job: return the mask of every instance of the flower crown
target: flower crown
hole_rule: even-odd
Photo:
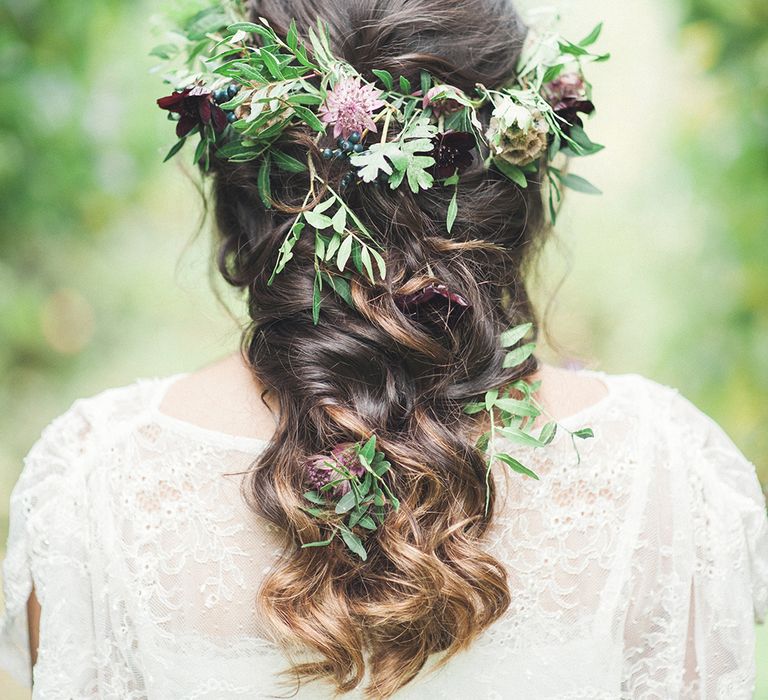
[[[519,62],[517,74],[510,86],[495,90],[478,83],[470,95],[421,71],[419,85],[385,70],[371,70],[376,82],[367,81],[348,63],[333,56],[326,27],[320,20],[303,41],[293,20],[283,39],[263,17],[256,23],[244,21],[242,3],[231,0],[205,9],[183,22],[176,35],[177,43],[156,47],[152,52],[175,66],[165,77],[175,91],[156,101],[176,122],[177,141],[164,160],[174,157],[190,136],[199,135],[193,162],[208,172],[212,156],[234,162],[259,160],[258,189],[265,208],[272,208],[270,171],[309,172],[311,178],[306,200],[281,246],[270,282],[286,266],[306,225],[315,230],[316,269],[334,265],[342,274],[350,264],[372,282],[386,276],[386,265],[373,236],[345,202],[344,193],[354,186],[408,187],[414,194],[438,184],[454,189],[445,224],[449,233],[457,216],[457,194],[461,173],[486,151],[483,167],[496,169],[522,189],[539,176],[542,161],[552,224],[556,219],[564,187],[587,193],[600,193],[591,183],[556,164],[570,157],[591,155],[604,148],[587,137],[581,115],[591,115],[595,109],[583,68],[586,63],[605,60],[610,56],[589,51],[601,32],[601,23],[580,42],[572,43],[553,33],[531,34]],[[344,160],[350,166],[337,191],[317,173],[309,153],[304,163],[279,149],[282,134],[301,126],[313,130],[323,158]],[[349,297],[343,274],[331,277],[317,272],[317,298],[325,280],[344,298]],[[310,209],[315,183],[325,185],[328,196]],[[484,130],[477,112],[486,105],[492,110],[489,128]],[[258,48],[247,42],[255,33],[261,40]],[[319,313],[319,301],[313,310],[316,323]]]
[[[257,186],[264,208],[272,208],[271,170],[309,174],[309,186],[304,202],[278,251],[270,285],[291,260],[294,247],[308,226],[314,233],[315,273],[312,320],[318,324],[324,283],[354,308],[349,283],[354,270],[372,283],[387,276],[380,245],[344,199],[352,187],[407,187],[415,194],[439,184],[453,189],[444,226],[450,234],[457,215],[457,195],[461,174],[486,152],[482,166],[495,169],[521,189],[544,175],[550,219],[554,225],[564,188],[596,194],[599,190],[579,176],[566,172],[562,164],[570,157],[591,155],[604,148],[587,137],[582,119],[596,110],[582,69],[586,63],[606,60],[609,54],[595,54],[589,49],[599,37],[601,24],[576,44],[552,32],[530,33],[514,78],[508,86],[492,89],[477,83],[471,95],[421,70],[418,85],[382,69],[371,70],[375,80],[366,80],[352,65],[333,56],[327,29],[320,21],[301,38],[294,20],[283,38],[261,17],[258,23],[247,22],[241,0],[223,0],[185,20],[174,34],[176,42],[156,47],[152,53],[172,65],[164,77],[175,89],[156,103],[176,121],[177,141],[164,160],[174,157],[192,135],[200,136],[192,160],[207,173],[212,157],[233,162],[259,161]],[[302,546],[328,545],[338,534],[348,548],[364,560],[367,555],[360,536],[382,524],[386,506],[397,510],[400,505],[387,483],[390,466],[372,434],[365,442],[337,444],[328,455],[312,455],[305,466],[308,503],[304,510],[324,522],[328,538]],[[553,440],[558,425],[549,421],[535,437],[529,427],[543,411],[532,396],[538,387],[519,380],[504,392],[489,390],[481,401],[464,407],[467,414],[488,413],[491,428],[478,439],[477,448],[486,453],[486,485],[491,466],[499,461],[518,473],[539,478],[509,454],[494,451],[498,435],[521,445],[543,447]],[[281,149],[281,138],[287,131],[309,127],[322,158],[343,161],[349,168],[336,188],[322,179],[309,152],[302,162]],[[404,312],[437,297],[458,308],[469,306],[466,298],[436,282],[413,294],[395,300]],[[506,330],[500,341],[507,350],[504,367],[520,366],[534,352],[534,342],[511,348],[527,336],[531,323]],[[486,107],[492,110],[488,128],[482,126],[477,111]],[[572,439],[593,437],[589,428],[570,432]],[[316,183],[328,194],[319,202],[315,194]],[[260,46],[248,40],[257,34]]]

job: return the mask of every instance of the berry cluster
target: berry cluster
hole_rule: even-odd
[[[362,134],[358,131],[354,131],[347,137],[339,137],[337,140],[337,149],[325,148],[322,152],[322,157],[327,160],[335,159],[348,158],[354,154],[358,154],[364,152],[365,148],[362,142]],[[346,189],[354,183],[355,179],[355,173],[351,171],[345,174],[341,180],[341,185],[342,189]]]
[[[354,130],[347,138],[341,137],[337,139],[337,148],[333,149],[329,148],[325,148],[322,152],[323,158],[327,159],[348,157],[355,153],[362,153],[365,149],[361,142],[362,136],[360,132]]]
[[[220,104],[229,101],[237,94],[240,88],[236,83],[232,83],[227,86],[213,91],[213,98],[216,104]],[[230,124],[238,119],[237,118],[234,111],[224,110],[226,114],[227,120]]]

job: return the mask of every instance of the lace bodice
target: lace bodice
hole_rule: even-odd
[[[751,698],[754,675],[754,619],[763,620],[768,606],[768,520],[754,469],[719,426],[674,390],[635,374],[613,375],[597,372],[610,389],[604,400],[560,422],[569,429],[592,426],[596,438],[579,443],[580,463],[564,430],[546,450],[510,447],[541,476],[539,482],[496,468],[499,504],[487,545],[508,569],[513,602],[507,613],[470,648],[434,672],[432,663],[396,698],[506,699]],[[254,600],[259,583],[284,546],[282,533],[246,508],[240,490],[242,475],[266,443],[207,430],[163,414],[158,404],[174,377],[144,380],[79,401],[48,426],[29,453],[11,499],[10,532],[3,570],[6,610],[0,633],[0,663],[21,680],[29,682],[26,602],[33,584],[42,608],[41,643],[33,677],[35,698],[204,699],[289,697],[294,688],[277,685],[287,660],[260,623]],[[301,686],[296,698],[332,697],[321,685]]]

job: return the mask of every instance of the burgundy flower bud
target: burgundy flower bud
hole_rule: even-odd
[[[220,133],[227,126],[227,118],[225,113],[214,101],[212,91],[201,85],[191,87],[156,100],[160,108],[181,115],[177,123],[176,134],[180,139],[185,136],[197,126],[212,124],[216,133]]]
[[[445,299],[449,304],[453,303],[461,307],[468,307],[472,305],[461,295],[448,289],[446,285],[438,283],[431,283],[420,290],[409,294],[395,295],[394,300],[398,307],[404,311],[408,311],[418,306],[432,301],[436,299]]]
[[[462,108],[462,104],[455,99],[447,96],[441,97],[435,97],[441,93],[459,92],[457,89],[447,85],[435,85],[429,89],[422,99],[422,109],[430,107],[435,115],[439,116],[455,112]]]
[[[589,115],[595,110],[594,104],[588,99],[585,82],[580,74],[576,72],[569,72],[542,86],[542,94],[552,107],[556,115],[564,120],[563,131],[567,134],[571,126],[583,126],[583,122],[577,114],[581,113]]]

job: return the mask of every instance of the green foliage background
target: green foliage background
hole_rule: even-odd
[[[588,0],[564,5],[565,23],[580,37],[602,16],[607,21],[601,47],[614,52],[612,62],[593,71],[598,111],[589,132],[609,148],[573,168],[605,190],[602,199],[571,195],[556,239],[547,250],[536,286],[542,310],[558,290],[547,317],[553,339],[546,354],[551,361],[578,361],[613,372],[638,372],[675,387],[720,422],[755,465],[764,484],[768,484],[768,261],[768,5],[762,0],[681,0],[631,4]],[[159,164],[173,139],[172,127],[153,103],[164,91],[146,53],[163,38],[149,34],[154,8],[148,0],[127,3],[114,0],[4,0],[0,7],[0,449],[0,535],[5,538],[8,495],[20,469],[22,457],[45,424],[77,398],[145,376],[162,375],[193,368],[237,347],[239,305],[225,292],[233,317],[218,304],[210,289],[208,230],[196,237],[202,208],[194,183],[178,164]],[[758,665],[768,667],[768,637],[762,629]],[[0,676],[3,697],[25,697],[10,681]],[[768,677],[763,670],[756,697],[768,699]]]

